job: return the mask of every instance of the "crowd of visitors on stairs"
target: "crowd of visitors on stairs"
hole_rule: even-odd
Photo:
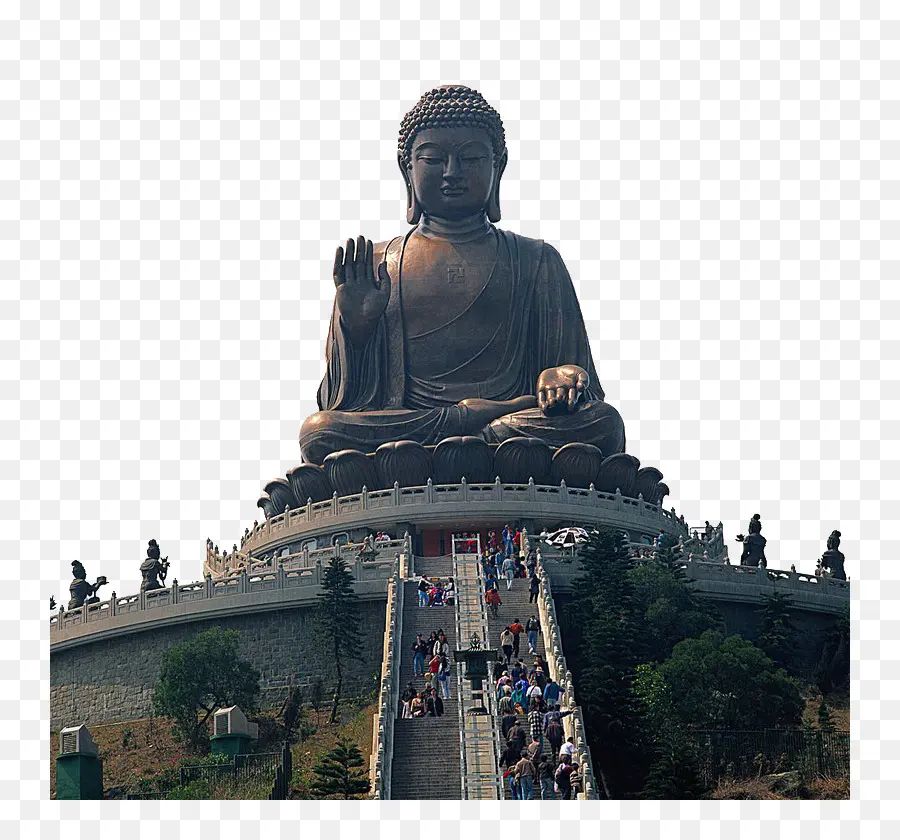
[[[550,675],[548,666],[538,652],[538,640],[541,629],[537,615],[533,613],[523,625],[517,617],[500,632],[499,643],[505,667],[495,685],[496,699],[505,746],[500,762],[512,799],[575,799],[582,789],[578,765],[573,761],[574,739],[564,737],[562,720],[574,710],[559,708],[563,689]],[[529,604],[537,604],[540,591],[540,578],[537,571],[537,557],[533,549],[525,556],[521,542],[521,531],[507,525],[500,534],[490,530],[482,560],[485,585],[485,600],[494,619],[498,618],[502,600],[499,582],[505,578],[507,591],[511,590],[516,579],[528,579]],[[529,671],[520,657],[521,636],[525,633],[530,655],[534,657],[534,664]]]
[[[430,717],[439,717],[443,715],[444,707],[443,701],[450,698],[451,667],[450,662],[450,646],[443,629],[436,629],[426,640],[420,632],[412,647],[414,680],[409,682],[401,697],[402,705],[401,718]],[[415,684],[415,678],[421,678],[425,683],[418,689]]]
[[[572,713],[573,709],[563,709],[558,705],[563,689],[549,676],[544,661],[538,656],[535,665],[529,672],[519,658],[509,670],[503,671],[495,686],[497,705],[501,717],[501,730],[506,746],[500,762],[513,799],[532,799],[538,792],[541,799],[569,798],[581,792],[577,764],[573,763],[574,739],[565,740],[562,719]],[[525,727],[519,722],[523,716],[527,722]],[[529,735],[530,741],[526,750],[526,739]]]

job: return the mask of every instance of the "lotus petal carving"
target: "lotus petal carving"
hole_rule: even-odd
[[[587,489],[594,482],[603,461],[603,455],[599,448],[591,444],[577,442],[573,442],[560,447],[553,455],[550,478],[552,484],[557,484],[564,479],[568,486]]]
[[[300,506],[305,505],[309,498],[314,502],[324,501],[331,498],[333,491],[331,484],[323,468],[312,464],[302,464],[288,472],[287,477],[295,498]]]
[[[283,478],[275,478],[268,482],[264,487],[264,491],[270,498],[276,510],[276,514],[283,513],[286,507],[293,509],[299,506],[298,500],[295,497],[287,480]]]
[[[508,483],[528,483],[530,477],[537,484],[546,484],[549,479],[551,471],[551,454],[549,446],[537,437],[512,437],[500,444],[493,454],[495,475],[499,475],[502,481]]]
[[[651,503],[662,506],[663,500],[670,492],[668,485],[666,483],[660,482],[655,487],[652,496],[649,500]]]
[[[638,470],[633,488],[635,497],[639,494],[643,495],[644,500],[649,502],[654,494],[658,483],[663,478],[663,474],[655,467],[645,467]]]
[[[276,509],[274,504],[267,493],[263,493],[257,502],[257,506],[263,510],[266,520],[280,513]]]
[[[384,443],[375,452],[374,461],[378,489],[391,489],[397,481],[401,487],[424,486],[432,473],[432,455],[424,446],[417,442],[406,440]]]
[[[618,488],[624,496],[635,497],[634,487],[641,462],[635,457],[626,453],[619,453],[608,457],[603,461],[595,482],[595,489],[602,492],[614,493]]]
[[[346,449],[331,453],[324,459],[323,467],[334,490],[340,496],[350,495],[360,492],[363,486],[369,489],[375,489],[377,479],[373,461],[360,451],[350,449]]]
[[[490,447],[482,438],[471,436],[454,436],[442,440],[435,448],[432,455],[433,469],[433,481],[438,484],[450,484],[459,483],[464,476],[468,483],[487,483],[493,480],[493,457]]]

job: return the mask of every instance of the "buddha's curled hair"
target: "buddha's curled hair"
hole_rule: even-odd
[[[481,128],[491,137],[495,159],[499,158],[506,151],[504,127],[498,112],[489,105],[480,92],[461,85],[447,85],[432,90],[424,94],[416,105],[404,116],[399,135],[398,152],[404,167],[409,166],[412,144],[417,133],[422,130],[431,128],[464,126]]]

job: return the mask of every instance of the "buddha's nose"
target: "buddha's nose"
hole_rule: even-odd
[[[447,163],[444,172],[444,179],[449,182],[452,182],[461,180],[461,173],[459,163],[453,155],[449,155]]]

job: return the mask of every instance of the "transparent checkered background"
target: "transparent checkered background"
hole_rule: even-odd
[[[603,386],[626,422],[630,452],[665,472],[676,508],[692,523],[723,520],[729,541],[759,511],[771,566],[811,571],[831,529],[840,528],[854,591],[854,798],[852,803],[608,804],[584,809],[521,805],[521,818],[550,817],[569,838],[624,828],[630,836],[673,835],[680,817],[691,837],[718,835],[718,815],[743,836],[804,831],[820,814],[835,820],[827,835],[855,836],[890,814],[898,792],[897,637],[896,511],[898,306],[897,5],[872,3],[698,3],[541,3],[505,4],[507,20],[476,2],[130,3],[0,3],[0,204],[3,546],[9,577],[23,582],[4,591],[3,701],[8,721],[2,783],[7,819],[25,819],[30,837],[55,832],[60,815],[70,836],[107,836],[121,825],[148,837],[209,830],[221,814],[251,837],[282,831],[277,814],[322,821],[323,836],[341,820],[389,819],[346,828],[347,836],[399,836],[422,830],[496,836],[502,811],[465,805],[255,804],[36,804],[48,795],[48,596],[66,600],[71,559],[111,581],[101,594],[136,592],[147,539],[157,538],[180,581],[199,578],[206,536],[228,548],[260,513],[254,504],[265,481],[299,464],[298,429],[314,404],[333,292],[330,266],[337,243],[359,233],[381,240],[405,231],[403,187],[394,160],[398,122],[423,92],[440,83],[461,82],[479,88],[504,118],[511,157],[501,191],[503,226],[557,246],[575,280]]]

